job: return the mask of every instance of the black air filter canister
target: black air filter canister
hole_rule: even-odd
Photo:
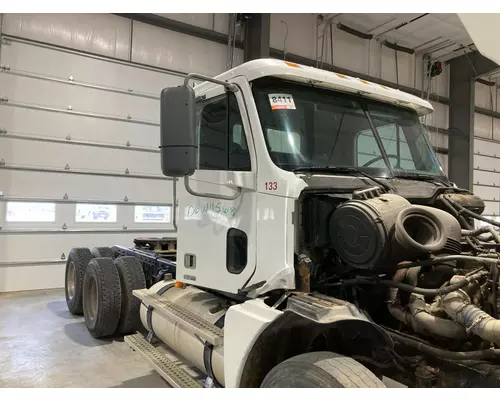
[[[391,236],[398,214],[404,209],[410,206],[409,202],[401,196],[393,194],[384,194],[380,196],[365,200],[351,200],[338,207],[331,217],[329,229],[331,245],[345,262],[353,267],[363,269],[370,269],[383,264],[388,260],[391,254]]]

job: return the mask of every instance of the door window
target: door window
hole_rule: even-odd
[[[200,122],[199,129],[199,169],[206,170],[218,170],[251,171],[251,165],[249,152],[241,117],[236,99],[234,93],[229,94],[209,100],[201,104]]]

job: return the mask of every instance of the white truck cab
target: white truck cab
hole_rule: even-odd
[[[220,75],[214,80],[194,86],[166,89],[162,95],[169,108],[162,108],[162,144],[163,170],[166,175],[184,177],[187,189],[178,191],[178,249],[177,280],[186,283],[236,294],[242,291],[253,297],[277,289],[295,289],[294,255],[297,249],[295,230],[298,223],[297,200],[305,188],[312,184],[306,172],[317,170],[331,180],[331,170],[336,167],[355,168],[381,178],[425,173],[446,179],[418,118],[434,110],[429,102],[395,89],[339,74],[278,60],[264,59],[248,62]],[[337,174],[337,179],[352,187],[363,187],[357,176]],[[178,91],[188,96],[181,110],[168,102],[180,101]]]

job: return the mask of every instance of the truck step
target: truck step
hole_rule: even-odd
[[[133,290],[133,295],[141,300],[145,305],[153,307],[163,317],[179,324],[182,329],[216,346],[223,344],[223,330],[215,326],[208,321],[178,305],[146,289]]]
[[[147,359],[152,364],[155,369],[169,384],[175,388],[201,388],[202,385],[174,363],[161,353],[153,346],[144,339],[141,334],[132,334],[124,337],[125,342]]]

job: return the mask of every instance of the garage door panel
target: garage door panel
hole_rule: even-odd
[[[12,165],[38,167],[64,168],[68,165],[71,170],[122,173],[128,170],[130,174],[146,174],[161,177],[160,154],[147,152],[114,149],[75,145],[69,145],[65,143],[52,143],[1,138],[0,158],[3,158],[7,166]]]
[[[22,102],[66,110],[69,106],[73,111],[102,114],[117,117],[128,118],[159,123],[160,103],[156,100],[92,89],[80,86],[75,86],[6,74],[0,74],[0,95],[7,97],[9,101]]]
[[[474,159],[474,168],[491,171],[496,171],[496,170],[500,171],[500,159],[495,158],[487,156],[483,156],[475,154]]]
[[[0,292],[20,291],[29,290],[60,288],[64,288],[65,265],[61,263],[56,264],[44,265],[19,265],[14,267],[10,266],[0,266]]]
[[[2,46],[1,62],[8,65],[13,69],[66,80],[72,77],[74,82],[83,82],[96,85],[122,89],[158,96],[164,87],[181,85],[185,77],[179,75],[145,69],[138,66],[127,65],[114,62],[104,62],[99,59],[86,56],[73,54],[56,49],[45,48],[34,45],[12,41],[10,46]]]
[[[135,232],[136,235],[146,231],[151,236],[161,235],[173,229],[172,222],[172,214],[170,209],[170,218],[164,222],[135,222],[134,218],[136,213],[135,206],[130,204],[108,205],[104,208],[100,207],[99,209],[108,212],[108,221],[94,219],[92,212],[96,210],[87,204],[61,203],[56,203],[55,208],[57,216],[57,220],[51,223],[41,222],[32,223],[9,221],[0,222],[2,227],[1,237],[27,236],[27,231],[32,235],[44,237],[58,234],[63,235],[87,235],[100,234],[114,235],[126,232]],[[2,213],[0,221],[4,220],[6,201],[1,204]],[[31,259],[33,253],[25,252],[26,258],[18,255],[14,258]],[[36,259],[41,259],[37,250]],[[81,217],[86,217],[87,221],[83,221]],[[7,254],[13,249],[6,249]],[[138,209],[137,213],[143,215]],[[49,245],[48,250],[52,251]],[[101,234],[104,229],[106,232]],[[162,206],[171,207],[166,205]]]
[[[87,175],[80,175],[69,173],[54,173],[8,170],[0,168],[0,189],[6,197],[27,198],[34,199],[38,198],[47,199],[63,199],[66,193],[69,199],[83,199],[95,201],[123,201],[126,196],[130,202],[153,202],[163,203],[172,201],[172,188],[173,182],[169,180],[160,180],[142,179],[127,177],[114,177]]]
[[[132,146],[158,148],[160,141],[159,127],[87,117],[14,107],[0,106],[0,128],[5,129],[9,132],[48,137],[65,138],[69,135],[72,140],[81,140],[93,142],[100,142],[109,144],[124,145],[128,143]]]
[[[500,184],[500,174],[498,173],[483,171],[474,170],[473,173],[473,183],[475,184],[479,184],[493,186],[499,186]]]
[[[500,160],[500,143],[496,142],[477,139],[475,139],[474,142],[474,153],[478,155],[485,155],[489,156],[496,157],[498,156]]]
[[[88,247],[121,245],[128,247],[133,246],[133,238],[142,236],[175,237],[175,233],[168,232],[168,228],[165,228],[165,233],[160,233],[150,234],[146,229],[141,235],[141,232],[125,233],[98,233],[98,232],[78,234],[68,233],[44,234],[16,234],[8,236],[4,234],[0,235],[0,251],[2,255],[0,258],[0,264],[9,261],[44,261],[60,261],[63,253],[67,257],[72,247]],[[36,242],[36,253],[32,252],[34,242]]]
[[[483,213],[483,215],[499,215],[500,213],[500,204],[499,202],[485,201],[485,209]]]
[[[473,189],[474,193],[475,194],[484,200],[488,200],[499,201],[500,199],[500,187],[487,187],[478,185],[474,185]]]
[[[475,113],[474,116],[474,132],[475,136],[481,137],[489,139],[492,139],[492,118],[481,114]]]
[[[65,234],[23,235],[19,234],[13,235],[0,235],[0,282],[0,292],[43,289],[64,287],[64,281],[65,261],[59,261],[63,253],[67,257],[72,247],[87,247],[120,245],[128,247],[133,245],[133,237],[152,235],[147,232],[142,233],[90,234]],[[164,234],[158,233],[154,235],[162,237],[175,237],[175,233],[165,232]],[[31,261],[55,261],[50,264],[32,264]],[[1,263],[5,261],[14,262],[14,264],[6,265]]]

